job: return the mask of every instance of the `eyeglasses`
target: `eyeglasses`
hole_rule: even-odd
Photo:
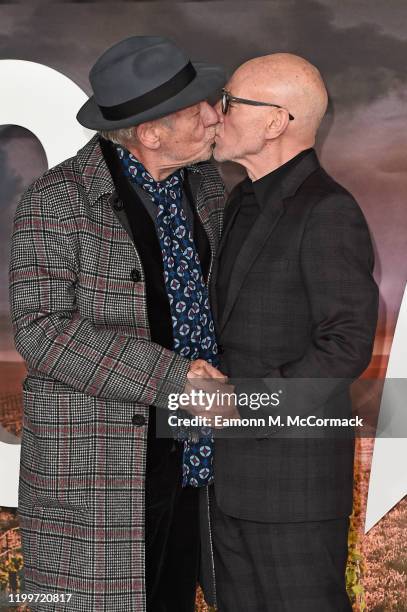
[[[269,106],[279,108],[283,108],[285,107],[276,104],[261,102],[253,100],[241,98],[233,96],[226,90],[222,89],[221,105],[221,109],[223,114],[227,114],[229,107],[231,102],[250,105],[255,106]],[[294,116],[290,114],[288,110],[286,109],[288,113],[289,119],[294,121]]]

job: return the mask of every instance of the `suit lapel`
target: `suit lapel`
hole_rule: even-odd
[[[219,263],[219,258],[226,241],[230,229],[233,225],[233,222],[240,208],[241,199],[234,201],[231,205],[230,214],[225,213],[226,218],[223,227],[221,239],[215,256],[213,262],[209,292],[212,310],[213,312],[215,325],[217,326],[219,316],[216,286]]]
[[[281,198],[276,197],[272,205],[267,206],[261,211],[244,243],[237,257],[233,267],[229,283],[225,306],[219,322],[218,333],[221,333],[229,317],[242,285],[253,264],[276,227],[284,211],[284,206]]]
[[[221,239],[218,246],[217,255],[217,259],[218,259],[227,240],[228,233],[233,225],[234,220],[240,208],[241,203],[241,199],[237,200],[239,201],[234,201],[232,205],[232,209],[230,213],[225,220],[225,225],[224,223]]]
[[[217,333],[221,333],[231,313],[243,283],[253,264],[278,224],[285,210],[284,200],[294,195],[300,186],[320,165],[314,149],[310,149],[294,167],[282,178],[279,190],[269,194],[267,201],[263,203],[262,209],[247,238],[243,244],[234,264],[229,282],[225,306],[219,322],[218,316]],[[216,278],[218,270],[218,261],[220,252],[226,241],[226,237],[232,227],[233,221],[239,209],[243,195],[241,191],[238,202],[234,203],[236,209],[225,228],[216,260],[216,274],[213,278],[211,295],[213,303],[216,304]]]

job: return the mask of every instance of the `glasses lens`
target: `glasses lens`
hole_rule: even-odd
[[[228,110],[229,102],[228,96],[226,92],[225,91],[222,95],[221,105],[222,113],[225,114],[226,114]]]

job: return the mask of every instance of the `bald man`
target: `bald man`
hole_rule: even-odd
[[[349,384],[363,372],[371,358],[377,318],[378,290],[372,275],[374,257],[367,224],[355,198],[324,171],[313,148],[316,134],[327,107],[327,92],[319,71],[306,60],[290,54],[276,54],[250,60],[238,69],[227,84],[218,110],[219,118],[214,155],[218,161],[231,160],[244,166],[248,176],[232,192],[225,211],[224,230],[212,275],[212,298],[221,356],[220,370],[236,382],[236,390],[282,392],[279,406],[264,406],[261,414],[280,415],[282,425],[272,424],[256,437],[232,438],[216,440],[214,491],[211,495],[217,606],[220,612],[341,612],[352,610],[344,585],[349,517],[352,511],[353,459],[354,434],[341,436],[327,427],[316,435],[310,426],[294,436],[285,421],[287,415],[350,418]],[[244,416],[257,416],[248,408],[238,407]]]

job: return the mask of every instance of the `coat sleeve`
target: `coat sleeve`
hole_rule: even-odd
[[[183,392],[190,361],[150,341],[126,336],[111,330],[97,327],[78,313],[75,301],[75,287],[78,270],[78,263],[71,244],[57,215],[51,211],[50,202],[39,192],[31,187],[24,195],[17,208],[14,224],[10,265],[10,292],[11,312],[16,348],[29,367],[89,395],[99,396],[105,398],[167,407],[168,394]]]

